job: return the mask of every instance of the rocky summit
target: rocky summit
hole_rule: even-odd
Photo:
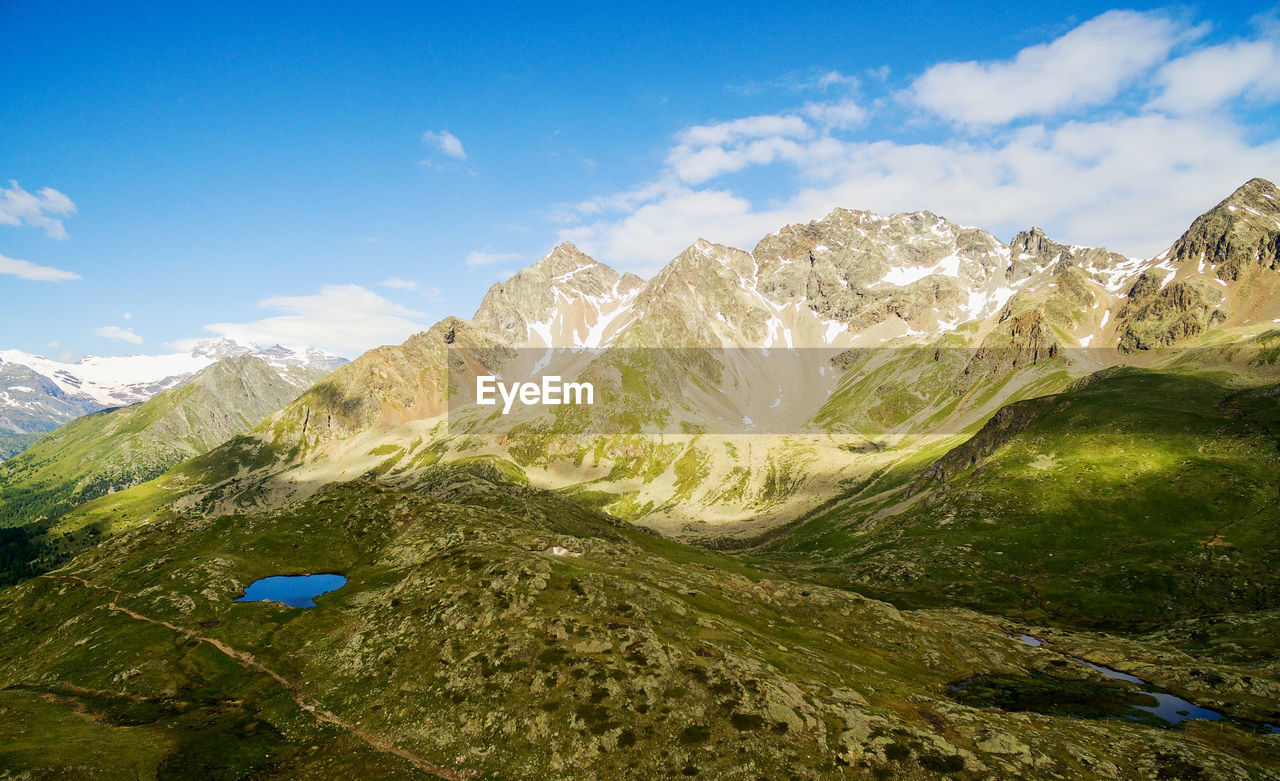
[[[1280,500],[1280,260],[1280,192],[1256,178],[1207,211],[1155,258],[1131,258],[1028,228],[1008,241],[926,211],[885,216],[840,208],[813,222],[782,227],[746,251],[699,238],[648,280],[615,271],[567,243],[488,291],[471,320],[455,317],[340,366],[212,344],[190,358],[204,370],[134,404],[92,413],[102,381],[30,358],[0,363],[10,431],[35,432],[17,410],[65,423],[0,470],[0,777],[450,778],[759,778],[1280,779]],[[457,378],[486,374],[508,381],[553,372],[593,382],[599,402],[502,412],[458,405]],[[346,580],[305,607],[239,600],[264,578],[340,573]]]

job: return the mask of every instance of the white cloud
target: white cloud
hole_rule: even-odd
[[[245,323],[216,323],[205,326],[205,331],[246,344],[270,345],[279,344],[295,348],[318,347],[348,356],[353,356],[383,344],[399,344],[413,334],[425,330],[426,326],[415,321],[423,315],[393,302],[364,287],[348,284],[323,286],[318,294],[306,296],[275,296],[259,302],[260,307],[283,312],[281,314]],[[177,350],[187,349],[198,340],[182,340],[173,344]]]
[[[1002,124],[1022,117],[1054,115],[1068,109],[1099,105],[1112,100],[1119,92],[1164,61],[1178,43],[1205,32],[1203,28],[1191,29],[1160,12],[1110,11],[1085,23],[1052,42],[1022,49],[1013,60],[993,62],[946,62],[932,66],[907,91],[908,99],[948,120],[968,124]]]
[[[1004,238],[1034,224],[1051,228],[1060,239],[1108,247],[1132,255],[1153,256],[1174,240],[1195,217],[1250,178],[1280,173],[1280,140],[1251,146],[1244,131],[1227,121],[1150,115],[1112,120],[1068,122],[1056,128],[1031,126],[983,140],[912,144],[888,140],[865,142],[823,141],[823,155],[799,158],[823,169],[800,169],[808,186],[762,209],[727,188],[699,189],[668,179],[619,196],[597,200],[580,213],[588,221],[563,229],[559,236],[608,263],[644,274],[675,255],[699,236],[749,249],[764,235],[788,223],[818,218],[839,206],[889,213],[927,209],[958,222],[991,230]]]
[[[833,131],[850,129],[862,124],[867,116],[867,110],[849,97],[835,100],[808,102],[793,112],[769,115],[760,115],[691,127],[677,134],[676,144],[668,153],[666,162],[672,173],[681,181],[694,185],[750,167],[785,161],[805,166],[833,150],[830,135]],[[833,71],[827,77],[844,79]]]
[[[123,319],[128,320],[132,319],[133,315],[129,312],[125,312],[122,316]]]
[[[461,160],[465,160],[467,156],[461,142],[457,136],[446,130],[442,130],[438,132],[429,131],[424,133],[422,138],[424,142],[432,146],[445,155]]]
[[[475,268],[483,266],[493,265],[515,260],[519,260],[523,257],[517,253],[500,253],[480,251],[472,251],[466,257],[464,262],[468,267]]]
[[[1094,19],[1048,45],[1025,49],[1012,60],[991,65],[955,64],[979,83],[955,82],[956,94],[968,100],[987,90],[992,98],[965,111],[938,106],[946,120],[1003,122],[1037,113],[1066,112],[1026,126],[991,125],[981,133],[957,135],[950,127],[913,126],[914,143],[901,139],[894,116],[866,126],[861,106],[844,107],[840,100],[801,106],[794,110],[694,126],[675,135],[663,168],[644,184],[579,203],[570,210],[559,236],[605,262],[642,274],[651,273],[699,237],[750,249],[762,236],[789,223],[819,218],[837,206],[886,213],[927,209],[960,223],[984,228],[1007,240],[1017,230],[1039,224],[1061,240],[1106,247],[1133,256],[1153,256],[1173,242],[1194,218],[1252,177],[1280,178],[1280,127],[1247,128],[1223,111],[1184,115],[1154,110],[1141,102],[1175,77],[1221,84],[1227,53],[1253,64],[1239,65],[1229,92],[1251,91],[1266,98],[1260,57],[1239,54],[1245,44],[1199,49],[1164,68],[1179,41],[1186,42],[1202,31],[1157,14],[1113,12]],[[784,164],[795,176],[778,176],[768,202],[753,202],[724,180],[729,174]],[[1045,95],[1024,93],[1019,78],[1044,88]],[[866,128],[889,128],[879,137],[866,138]],[[873,103],[877,111],[894,110],[894,104]],[[861,138],[841,131],[858,124]]]
[[[0,224],[14,226],[27,225],[43,229],[49,237],[60,240],[68,238],[62,218],[68,217],[76,213],[76,206],[66,195],[52,188],[42,188],[34,194],[28,192],[12,179],[8,188],[0,187]]]
[[[1179,113],[1189,113],[1211,111],[1227,101],[1241,95],[1262,99],[1280,97],[1280,47],[1273,40],[1239,41],[1198,50],[1171,61],[1162,67],[1156,76],[1156,82],[1161,88],[1159,95],[1151,102],[1152,107]]]
[[[794,91],[806,91],[855,90],[861,82],[857,77],[845,75],[835,70],[808,69],[792,71],[776,79],[761,82],[753,81],[744,84],[729,86],[732,91],[745,95],[753,95],[769,91],[781,90]]]
[[[780,226],[779,215],[771,212],[756,212],[749,201],[726,190],[695,190],[682,184],[668,183],[662,188],[645,188],[648,199],[621,215],[610,214],[602,219],[561,231],[559,238],[573,242],[591,256],[603,259],[610,264],[647,277],[699,237],[750,248],[764,234]]]
[[[444,302],[447,300],[440,288],[435,286],[424,286],[421,290],[422,295],[429,301],[434,302]]]
[[[394,289],[405,290],[414,290],[418,288],[418,282],[393,277],[379,283],[380,286]]]
[[[10,258],[0,255],[0,274],[6,274],[29,280],[40,281],[63,281],[79,279],[80,275],[73,272],[35,264],[28,261]]]
[[[867,112],[865,108],[853,101],[848,99],[831,102],[812,102],[805,105],[801,110],[804,115],[828,129],[847,129],[855,127],[863,123],[867,116]]]
[[[94,329],[94,333],[100,337],[127,342],[135,345],[143,343],[143,338],[135,333],[132,329],[128,329],[115,326],[105,326]]]
[[[760,115],[707,125],[695,126],[682,131],[677,138],[682,144],[697,147],[715,145],[722,145],[743,140],[768,137],[805,137],[811,134],[812,130],[802,118],[795,116]]]
[[[828,72],[824,73],[815,80],[814,85],[819,88],[824,89],[828,89],[834,87],[850,89],[858,87],[859,81],[856,77],[843,75],[838,71],[833,70]]]

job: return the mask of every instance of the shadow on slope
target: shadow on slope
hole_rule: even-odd
[[[771,559],[807,558],[820,576],[905,605],[960,605],[1017,616],[1116,629],[1141,629],[1175,618],[1208,613],[1272,608],[1280,602],[1280,576],[1273,565],[1280,555],[1280,458],[1277,453],[1276,387],[1238,391],[1210,375],[1171,374],[1123,368],[1105,373],[1075,390],[1009,407],[974,437],[937,460],[910,485],[861,515],[842,510],[821,515],[764,549]]]

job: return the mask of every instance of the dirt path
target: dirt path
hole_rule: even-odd
[[[120,590],[94,584],[80,576],[45,574],[43,578],[73,580],[87,588],[112,593],[113,597],[107,607],[113,612],[121,613],[136,620],[163,627],[192,639],[208,644],[244,667],[266,674],[285,688],[298,707],[312,716],[318,723],[332,725],[347,731],[377,751],[396,756],[407,761],[423,771],[450,781],[464,781],[478,776],[475,770],[457,770],[436,765],[371,733],[339,717],[302,693],[298,686],[260,662],[250,653],[236,649],[219,640],[190,629],[150,617],[118,604],[121,594]]]

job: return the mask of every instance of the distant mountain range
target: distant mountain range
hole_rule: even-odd
[[[704,537],[755,535],[820,504],[849,480],[863,480],[921,446],[976,430],[1003,405],[1064,390],[1081,378],[1106,367],[1160,361],[1156,348],[1205,346],[1263,338],[1280,320],[1280,195],[1269,181],[1255,178],[1203,215],[1167,251],[1147,260],[1055,241],[1033,228],[1005,243],[985,231],[958,226],[928,212],[884,216],[838,209],[820,221],[782,228],[747,252],[698,240],[648,281],[607,268],[567,243],[488,292],[471,321],[450,318],[399,346],[379,347],[340,369],[216,458],[259,451],[260,478],[287,495],[315,489],[312,473],[357,475],[371,469],[408,473],[428,449],[435,458],[485,453],[512,459],[540,486],[591,492],[612,513],[674,534]],[[606,385],[604,413],[625,424],[622,437],[583,441],[567,409],[550,419],[522,421],[487,439],[485,427],[446,413],[447,353],[471,350],[473,364],[500,375],[516,349],[535,353],[545,348],[609,348],[583,354],[584,372]],[[714,419],[760,423],[762,413],[798,416],[787,436],[736,442],[709,436],[666,442],[639,435],[642,415],[682,409],[695,423],[687,433],[752,433],[703,425]],[[798,379],[769,350],[821,348],[825,365]],[[646,388],[651,403],[638,411],[626,389]],[[383,446],[404,452],[393,465],[375,454]],[[681,354],[674,363],[652,348],[710,351]],[[642,365],[627,365],[623,350],[637,350]]]
[[[347,362],[342,358],[315,349],[299,353],[278,345],[264,349],[224,339],[201,342],[188,352],[160,355],[88,356],[73,364],[12,350],[0,350],[0,461],[14,454],[38,436],[86,413],[142,402],[164,390],[180,386],[219,359],[247,354],[256,356],[281,370],[281,376],[294,385],[309,385],[316,369],[326,373]]]
[[[327,359],[305,363],[281,359],[279,352],[266,354],[276,363],[266,361],[263,350],[222,357],[182,383],[135,404],[96,411],[77,418],[36,440],[28,449],[0,465],[0,528],[21,524],[32,518],[52,519],[83,502],[151,480],[176,465],[246,431],[299,395],[302,390],[328,374]]]

